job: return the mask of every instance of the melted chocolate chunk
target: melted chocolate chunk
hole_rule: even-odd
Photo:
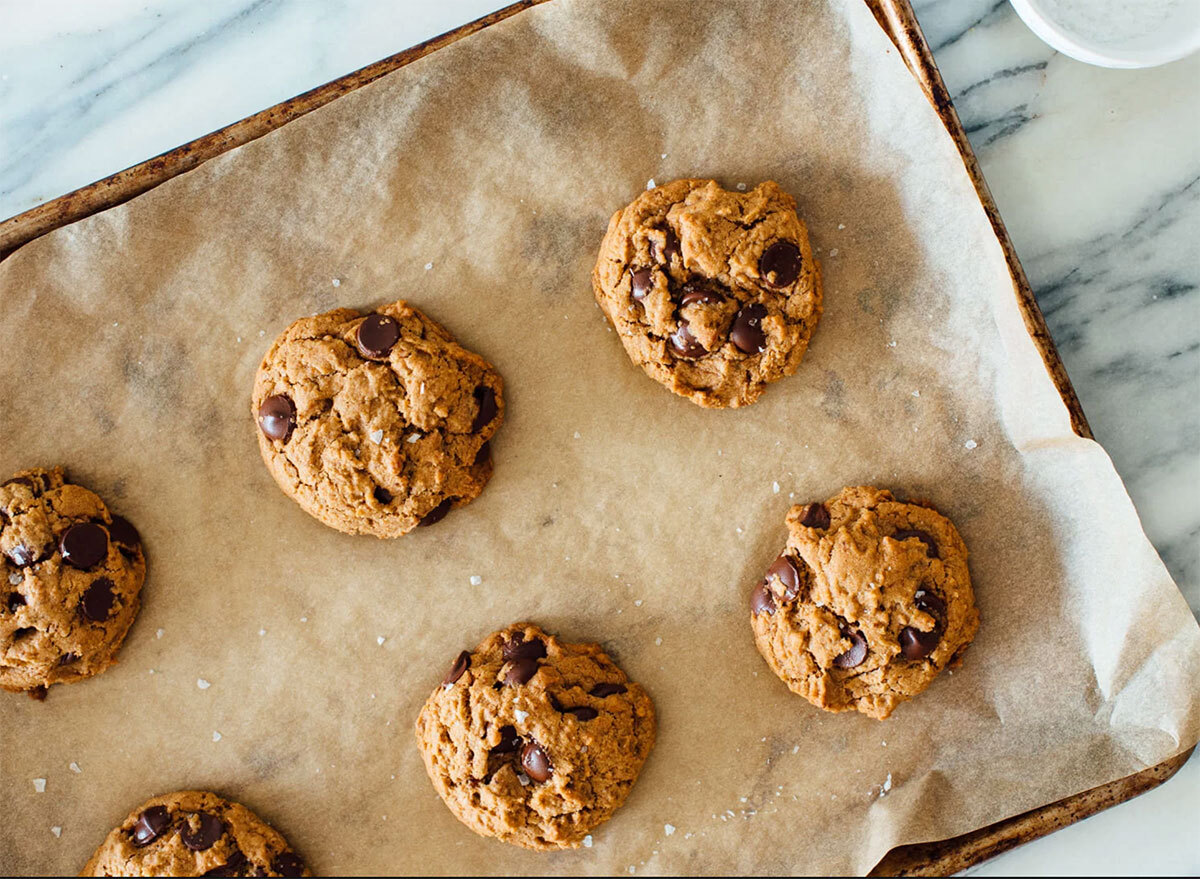
[[[140,848],[154,841],[166,830],[170,823],[168,811],[165,806],[158,805],[149,808],[140,815],[130,832],[133,843]]]
[[[272,395],[263,400],[258,411],[258,421],[261,431],[268,439],[286,442],[290,437],[297,423],[295,406],[290,398],[285,395]]]
[[[460,679],[470,666],[470,652],[463,650],[457,657],[442,682],[443,688],[448,688]]]
[[[850,669],[858,666],[866,659],[868,650],[866,638],[859,631],[844,631],[843,636],[850,639],[852,643],[852,648],[834,658],[834,664],[840,669]]]

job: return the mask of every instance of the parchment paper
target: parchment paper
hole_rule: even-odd
[[[61,463],[141,528],[150,558],[143,610],[114,668],[93,681],[54,689],[42,705],[14,694],[0,700],[0,873],[74,872],[125,813],[148,796],[184,787],[212,788],[246,803],[281,829],[319,873],[866,872],[891,846],[955,835],[1155,764],[1197,741],[1200,635],[1101,447],[1077,437],[1022,323],[1003,258],[949,136],[862,2],[611,2],[558,0],[485,30],[119,207],[34,241],[0,264],[0,471]],[[340,535],[311,519],[277,489],[259,458],[248,404],[254,370],[273,337],[298,315],[408,298],[497,365],[507,381],[508,417],[495,442],[496,476],[480,498],[436,526],[390,542]],[[673,397],[632,366],[592,301],[588,276],[608,217],[648,182],[713,175],[729,186],[772,178],[797,197],[826,270],[826,312],[801,369],[747,409],[716,413]],[[537,855],[474,836],[449,814],[425,777],[411,730],[418,709],[458,651],[514,619],[532,619],[572,639],[600,640],[657,701],[661,737],[627,805],[579,852]],[[782,545],[787,507],[861,482],[929,498],[955,521],[968,544],[983,626],[963,665],[885,722],[820,712],[786,690],[754,651],[747,594]]]

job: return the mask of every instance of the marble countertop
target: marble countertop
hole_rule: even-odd
[[[915,8],[1094,431],[1114,461],[1141,515],[1145,529],[1196,613],[1200,613],[1200,210],[1200,56],[1152,70],[1117,71],[1090,67],[1056,53],[1033,36],[1004,0],[915,0]],[[11,216],[501,7],[501,0],[324,0],[210,0],[202,4],[165,0],[61,0],[53,5],[0,0],[0,218]],[[1195,874],[1200,871],[1200,845],[1193,819],[1200,811],[1200,760],[1192,759],[1171,784],[1007,854],[972,871],[979,875]]]

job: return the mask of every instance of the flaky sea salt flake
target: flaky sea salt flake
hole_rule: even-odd
[[[964,443],[964,447],[968,450],[973,450],[978,447],[978,443],[974,439],[969,439]]]
[[[477,575],[471,575],[469,579],[470,583],[475,586],[481,585],[482,581],[481,576]]]
[[[34,778],[32,781],[36,793],[44,793],[46,788],[46,778]]]
[[[655,189],[656,185],[654,178],[650,178],[647,182],[646,187],[647,190]]]
[[[370,432],[369,436],[372,441],[377,444],[381,443],[383,439],[383,429],[377,429]]]
[[[204,690],[208,689],[211,685],[210,682],[201,678],[197,680],[197,685],[199,689]]]
[[[590,834],[585,836],[582,842],[582,845],[587,848],[591,848],[593,845],[593,838]]]
[[[218,731],[213,731],[212,738],[212,742],[218,742],[222,740],[222,736]]]
[[[675,833],[676,829],[675,826],[667,822],[664,826],[664,831],[665,835],[670,836]]]
[[[57,838],[61,838],[62,832],[62,826],[52,826],[50,829],[53,835]]]
[[[523,723],[528,717],[528,712],[523,711],[518,709],[514,709],[514,715],[519,722]]]
[[[81,773],[82,771],[81,767],[75,762],[69,762],[69,769],[73,772],[77,774]]]

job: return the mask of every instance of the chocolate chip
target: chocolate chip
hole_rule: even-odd
[[[676,356],[685,359],[698,359],[709,352],[697,341],[690,331],[687,321],[680,319],[679,329],[668,337],[668,346]]]
[[[830,527],[831,521],[830,514],[826,506],[822,503],[809,503],[802,511],[800,518],[800,524],[806,527],[821,529],[826,529]]]
[[[593,708],[585,706],[576,707],[567,709],[562,713],[574,715],[579,721],[588,721],[598,716],[598,711]]]
[[[143,812],[136,821],[131,831],[133,843],[137,846],[142,847],[154,841],[166,830],[170,822],[169,814],[165,806],[160,805],[151,807]]]
[[[107,557],[109,540],[107,531],[96,522],[86,522],[73,525],[64,533],[60,541],[60,550],[64,561],[79,569],[87,569],[93,567]]]
[[[401,336],[398,322],[391,316],[380,314],[371,314],[359,325],[356,332],[356,346],[363,357],[371,359],[383,359]]]
[[[763,305],[755,303],[744,307],[736,314],[730,333],[730,338],[738,349],[749,354],[759,353],[766,349],[766,336],[760,322],[767,316],[767,309]]]
[[[865,660],[868,652],[866,638],[859,631],[843,631],[843,637],[849,638],[852,642],[852,648],[834,658],[834,663],[838,668],[847,669],[857,667]]]
[[[922,660],[935,650],[941,638],[941,632],[936,626],[933,631],[925,632],[911,626],[905,626],[899,634],[899,641],[904,657],[910,660]]]
[[[180,839],[187,848],[194,852],[204,851],[210,848],[224,835],[226,827],[224,821],[211,814],[202,812],[195,815],[198,820],[198,829],[193,830],[190,824],[185,822],[181,827],[179,833]]]
[[[784,587],[783,599],[790,601],[798,595],[800,587],[800,574],[793,560],[785,554],[781,554],[766,571],[766,580],[768,584],[772,577],[777,578]]]
[[[917,608],[941,620],[945,620],[946,608],[946,604],[944,600],[935,593],[924,589],[918,589],[914,596],[915,603]]]
[[[518,632],[513,635],[511,639],[504,642],[501,650],[503,659],[507,661],[519,658],[540,659],[546,657],[547,653],[544,643],[539,638],[534,638],[528,641],[524,641],[524,633]]]
[[[460,679],[470,666],[470,653],[464,650],[459,654],[442,682],[443,688],[448,688]]]
[[[926,545],[928,555],[935,559],[940,558],[936,542],[933,537],[924,531],[916,529],[899,529],[891,536],[896,540],[918,539]]]
[[[243,871],[247,864],[247,859],[244,853],[239,849],[235,849],[227,859],[225,864],[215,867],[206,872],[203,876],[210,877],[236,877]]]
[[[513,753],[517,751],[521,743],[521,739],[515,728],[510,725],[506,725],[500,728],[500,742],[491,748],[491,753],[496,754],[504,754]]]
[[[13,631],[12,639],[14,642],[25,638],[33,634],[38,630],[34,627],[20,627]]]
[[[373,496],[376,501],[383,505],[387,505],[391,503],[393,499],[393,495],[386,489],[381,486],[376,486],[373,490]]]
[[[774,597],[764,584],[759,583],[755,588],[751,596],[751,608],[753,614],[765,613],[772,616],[776,610]]]
[[[302,876],[305,868],[303,861],[294,853],[289,851],[285,851],[276,856],[272,861],[271,867],[274,872],[286,877],[298,877]]]
[[[633,299],[640,302],[650,293],[653,288],[652,271],[648,268],[643,268],[631,272],[631,294]]]
[[[109,578],[101,577],[89,586],[82,596],[79,606],[80,613],[87,619],[94,622],[102,622],[108,619],[115,599],[114,584]]]
[[[553,771],[547,754],[539,744],[531,741],[522,748],[520,760],[523,769],[530,779],[539,783],[547,781],[551,776]]]
[[[455,498],[446,498],[424,516],[419,522],[419,526],[430,526],[442,520],[452,508]]]
[[[24,606],[27,602],[23,594],[16,592],[12,592],[8,594],[6,601],[7,607],[10,612],[15,612],[20,606]]]
[[[664,237],[665,241],[664,245],[660,246],[657,240],[652,240],[650,244],[652,255],[657,262],[669,264],[671,256],[681,257],[681,252],[679,240],[672,229],[668,227],[664,230]]]
[[[724,301],[724,296],[707,285],[700,282],[689,282],[683,286],[683,294],[680,300],[680,308],[693,304],[719,304]]]
[[[789,286],[795,282],[799,276],[801,267],[801,252],[797,245],[790,241],[778,240],[769,246],[760,257],[759,266],[760,276],[768,285],[779,288]]]
[[[624,693],[627,691],[626,685],[609,683],[600,683],[591,688],[590,695],[597,698],[603,698],[612,695]]]
[[[31,548],[22,544],[18,544],[7,551],[6,553],[12,564],[19,568],[27,567],[38,560],[38,554]]]
[[[480,466],[490,458],[491,452],[490,441],[485,441],[480,447],[475,456],[473,465],[477,467]]]
[[[68,652],[60,657],[57,664],[60,667],[68,666],[76,662],[80,659],[80,655],[70,652]]]
[[[287,395],[272,395],[263,400],[258,411],[258,420],[261,432],[269,439],[287,442],[296,425],[296,410],[292,401]]]
[[[503,682],[509,686],[517,686],[526,684],[537,672],[539,665],[536,659],[530,658],[515,658],[508,663],[508,668],[503,677]]]
[[[124,517],[114,515],[111,522],[107,527],[110,538],[121,550],[135,551],[141,544],[140,535],[134,526]]]
[[[474,395],[478,405],[478,411],[472,426],[472,432],[478,432],[493,420],[498,411],[495,393],[491,388],[482,385],[475,388]]]

